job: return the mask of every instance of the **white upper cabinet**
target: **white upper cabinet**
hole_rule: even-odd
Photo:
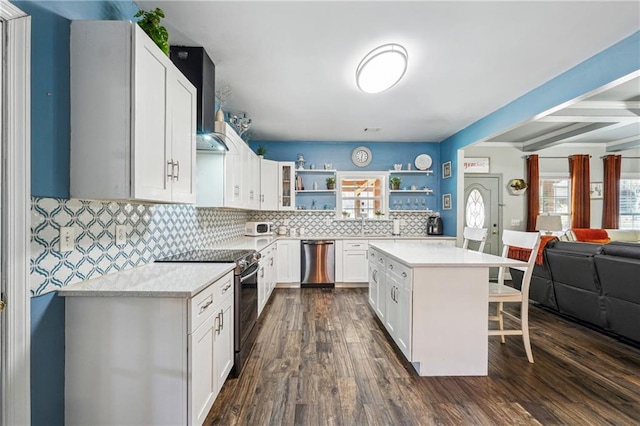
[[[261,167],[260,165],[261,174],[260,189],[261,187],[260,206],[260,210],[278,210],[278,174],[279,166],[277,161],[261,159]]]
[[[100,199],[130,199],[157,202],[195,203],[196,90],[167,57],[137,25],[128,21],[72,21],[71,29],[71,196],[77,198]]]

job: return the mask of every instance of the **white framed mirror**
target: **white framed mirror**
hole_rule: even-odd
[[[336,214],[336,219],[355,219],[359,220],[376,218],[376,212],[386,214],[388,201],[388,181],[389,173],[379,171],[369,172],[345,171],[337,173]]]

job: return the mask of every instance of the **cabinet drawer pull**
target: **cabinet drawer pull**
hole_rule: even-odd
[[[213,302],[213,300],[211,300],[206,303],[206,304],[200,306],[200,313],[204,312]]]
[[[391,263],[388,267],[388,268],[393,270],[394,269],[392,264]]]
[[[222,294],[226,293],[229,289],[231,287],[231,283],[227,284],[224,288],[223,286],[222,293]]]

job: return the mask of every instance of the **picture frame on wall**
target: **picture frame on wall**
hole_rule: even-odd
[[[442,177],[443,179],[450,178],[452,175],[452,169],[451,171],[452,166],[451,161],[449,161],[442,164]]]
[[[443,194],[442,199],[442,206],[443,210],[449,210],[452,208],[451,195],[450,193],[446,193],[448,194]]]
[[[593,199],[602,199],[603,197],[603,182],[591,182],[590,185],[590,198]]]

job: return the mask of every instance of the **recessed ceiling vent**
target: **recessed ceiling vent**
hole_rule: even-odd
[[[370,127],[368,128],[364,128],[364,132],[371,133],[376,133],[381,131],[383,129],[374,127]]]

